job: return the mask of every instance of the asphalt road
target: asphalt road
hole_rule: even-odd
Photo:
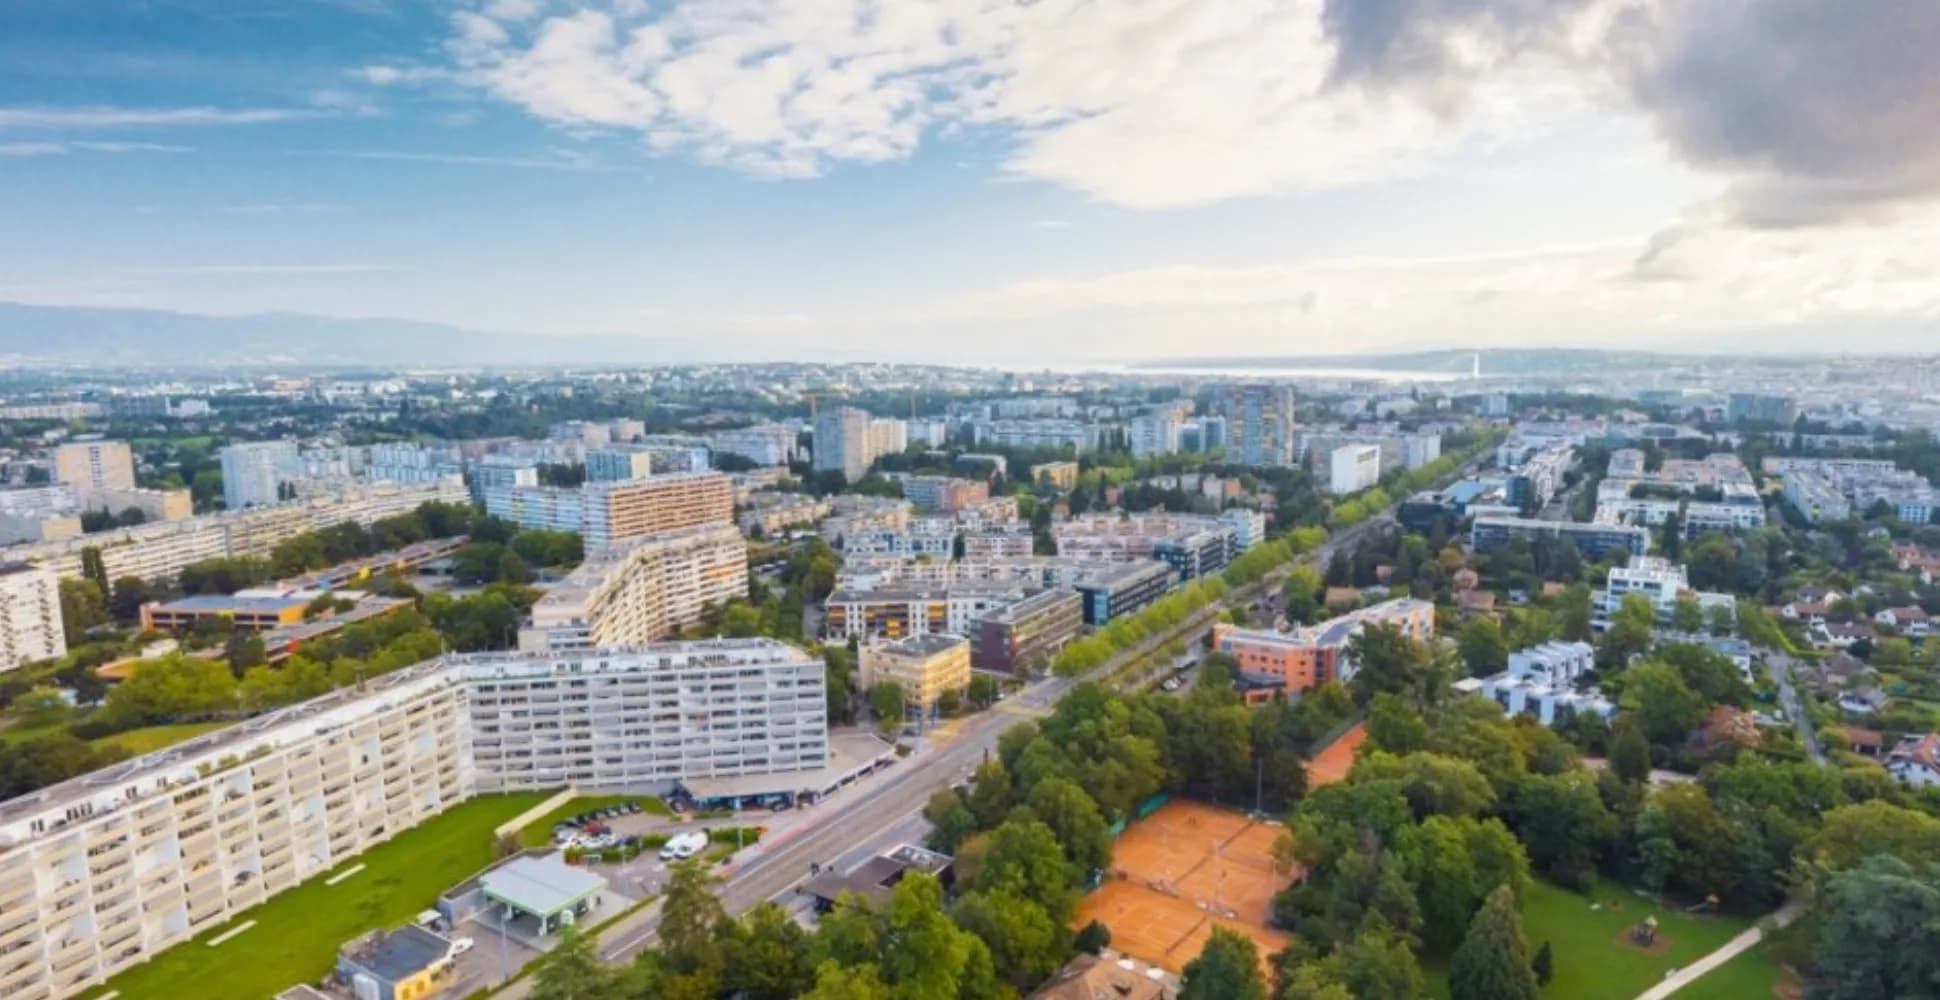
[[[1823,767],[1826,763],[1826,757],[1813,729],[1811,719],[1803,709],[1792,679],[1792,672],[1797,661],[1777,650],[1763,650],[1763,657],[1766,671],[1778,688],[1780,705],[1793,721],[1800,739],[1814,763]]]

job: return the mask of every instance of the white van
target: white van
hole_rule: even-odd
[[[705,831],[695,831],[676,835],[668,841],[659,854],[661,861],[675,861],[690,858],[705,849],[709,841]]]

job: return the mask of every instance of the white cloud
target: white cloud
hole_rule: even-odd
[[[168,276],[252,276],[357,274],[393,271],[394,268],[378,265],[349,263],[263,264],[245,263],[218,263],[124,268],[123,273],[133,275]]]
[[[836,161],[874,162],[908,157],[929,133],[997,126],[1017,138],[1007,170],[1077,188],[1104,200],[1139,208],[1161,208],[1361,182],[1402,171],[1460,137],[1462,130],[1419,104],[1327,86],[1332,49],[1320,21],[1320,0],[1119,0],[1106,4],[1075,0],[948,0],[918,5],[845,0],[811,4],[765,0],[705,0],[628,14],[636,5],[588,6],[525,23],[467,11],[454,17],[450,46],[461,78],[550,121],[635,131],[652,147],[767,175],[814,176]],[[1566,91],[1532,70],[1478,88],[1474,128],[1520,125],[1529,102],[1563,104]]]
[[[0,128],[82,129],[122,127],[207,126],[271,123],[317,117],[327,112],[314,109],[264,107],[248,108],[219,108],[207,106],[170,107],[134,107],[94,105],[90,106],[0,106]]]
[[[451,153],[374,150],[347,150],[343,151],[323,151],[314,155],[334,156],[354,159],[452,165],[591,172],[632,172],[632,168],[611,166],[572,150],[559,150],[550,158]]]
[[[20,157],[37,156],[57,156],[77,152],[93,152],[109,154],[120,154],[145,152],[162,153],[184,153],[192,151],[191,147],[169,144],[142,142],[102,141],[75,141],[69,142],[29,141],[0,143],[0,156]]]

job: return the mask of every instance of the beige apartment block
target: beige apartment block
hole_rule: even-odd
[[[903,689],[906,706],[925,716],[935,713],[938,701],[945,692],[963,693],[969,684],[971,676],[970,643],[962,637],[942,634],[912,636],[899,641],[863,646],[859,660],[860,682],[865,689],[886,682],[896,683]]]
[[[533,606],[528,624],[519,634],[520,649],[530,651],[569,649],[647,642],[665,638],[699,622],[704,608],[747,595],[747,543],[733,525],[718,524],[636,537],[595,552]]]

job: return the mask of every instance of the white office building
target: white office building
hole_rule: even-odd
[[[708,442],[714,452],[738,455],[760,466],[780,466],[788,464],[794,457],[797,434],[791,427],[777,423],[766,423],[743,428],[713,432],[708,438]]]
[[[225,506],[231,510],[276,504],[284,498],[281,490],[282,484],[303,478],[304,467],[297,445],[290,441],[266,441],[238,444],[223,448],[219,453],[223,483]]]
[[[1708,615],[1720,607],[1735,613],[1735,598],[1729,594],[1695,591],[1690,588],[1685,567],[1657,556],[1634,557],[1627,566],[1612,568],[1608,575],[1605,589],[1597,593],[1595,600],[1593,626],[1599,630],[1606,629],[1627,595],[1638,594],[1649,600],[1659,620],[1668,622],[1681,600],[1693,600]]]
[[[655,644],[562,654],[463,654],[426,662],[0,804],[0,995],[10,1000],[57,1000],[73,996],[314,876],[345,865],[358,854],[481,792],[565,787],[665,793],[681,782],[731,778],[749,795],[810,793],[827,786],[830,767],[823,663],[772,639]]]
[[[1330,461],[1330,492],[1342,496],[1370,488],[1379,482],[1381,471],[1381,451],[1378,446],[1369,444],[1350,444],[1334,449]]]
[[[655,468],[650,451],[644,447],[629,446],[597,449],[588,453],[586,463],[586,476],[589,481],[610,482],[642,479],[652,474]]]
[[[61,656],[67,652],[57,577],[51,572],[23,564],[0,565],[0,671],[12,670],[27,662]]]
[[[814,421],[813,466],[816,471],[840,471],[848,482],[858,481],[868,472],[874,457],[870,452],[870,415],[865,411],[851,407],[834,407],[820,411]]]

